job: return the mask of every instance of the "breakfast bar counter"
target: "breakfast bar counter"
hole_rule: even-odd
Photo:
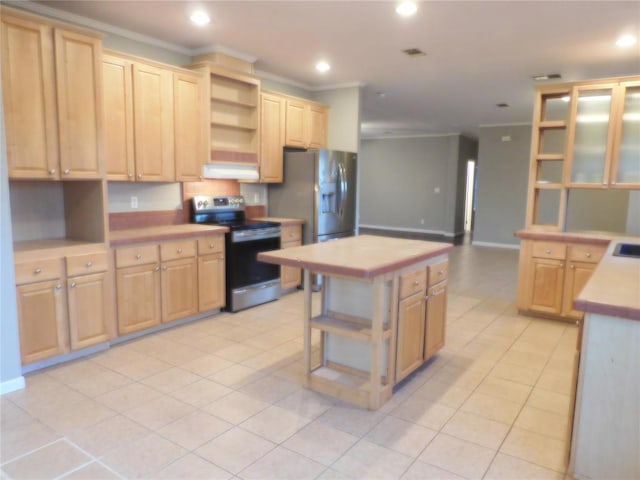
[[[364,235],[258,254],[259,261],[304,269],[304,386],[365,408],[377,409],[391,398],[394,386],[431,357],[443,346],[446,309],[446,284],[448,268],[448,254],[454,247],[450,244]],[[311,274],[322,274],[321,314],[312,317]],[[319,364],[312,365],[311,329],[321,331]]]

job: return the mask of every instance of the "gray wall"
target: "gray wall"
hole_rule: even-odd
[[[314,100],[314,96],[313,93],[307,90],[300,87],[294,86],[288,83],[282,82],[277,81],[269,78],[261,78],[261,89],[268,90],[273,92],[277,92],[288,95]],[[256,74],[260,77],[260,71]]]
[[[15,283],[13,261],[13,247],[12,232],[6,150],[4,120],[4,115],[2,105],[2,88],[0,84],[0,394],[24,387],[24,379],[22,378],[19,345]]]
[[[524,227],[525,221],[531,133],[531,127],[527,125],[519,126],[480,127],[477,169],[477,189],[475,222],[473,236],[473,243],[500,244],[518,246],[520,242],[514,236],[514,232]],[[502,136],[510,136],[511,140],[507,142],[502,141]]]
[[[454,234],[457,191],[460,135],[390,139],[370,139],[362,141],[360,157],[361,188],[360,193],[360,227],[378,227],[450,235]]]
[[[354,87],[341,88],[316,92],[315,96],[315,100],[330,107],[328,123],[328,148],[339,150],[354,152],[358,152],[360,145],[360,123],[361,101],[361,88],[354,85]]]

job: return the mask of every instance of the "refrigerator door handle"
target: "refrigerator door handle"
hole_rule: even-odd
[[[338,164],[338,179],[340,195],[340,199],[339,214],[341,218],[344,213],[344,207],[346,202],[347,196],[348,187],[346,177],[346,173],[344,165],[341,163]]]

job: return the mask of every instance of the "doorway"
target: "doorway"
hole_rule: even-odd
[[[464,228],[465,234],[471,233],[473,230],[473,225],[475,209],[476,178],[476,161],[470,158],[467,162],[466,180],[465,201]]]

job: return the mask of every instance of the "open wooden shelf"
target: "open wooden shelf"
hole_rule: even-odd
[[[567,127],[567,122],[562,120],[543,120],[545,121],[540,121],[538,124],[538,128],[543,129],[562,129]]]
[[[562,189],[563,185],[560,183],[556,183],[541,181],[537,181],[535,184],[535,188],[538,189],[551,189],[549,190],[558,189]]]
[[[355,339],[367,342],[371,342],[372,335],[371,332],[371,322],[366,319],[360,319],[356,317],[342,318],[338,318],[334,315],[320,315],[311,319],[310,326],[325,332],[333,333]],[[391,331],[386,324],[382,334],[382,339],[385,340],[391,337]]]
[[[220,97],[215,96],[211,96],[211,101],[218,103],[222,103],[226,104],[245,108],[249,109],[257,107],[257,103],[253,102],[249,102]]]
[[[536,156],[536,160],[539,161],[563,161],[564,159],[564,154],[560,153],[538,153]]]
[[[241,125],[237,124],[226,123],[217,121],[213,121],[212,120],[211,125],[216,127],[234,129],[248,131],[253,131],[257,130],[257,127]]]

